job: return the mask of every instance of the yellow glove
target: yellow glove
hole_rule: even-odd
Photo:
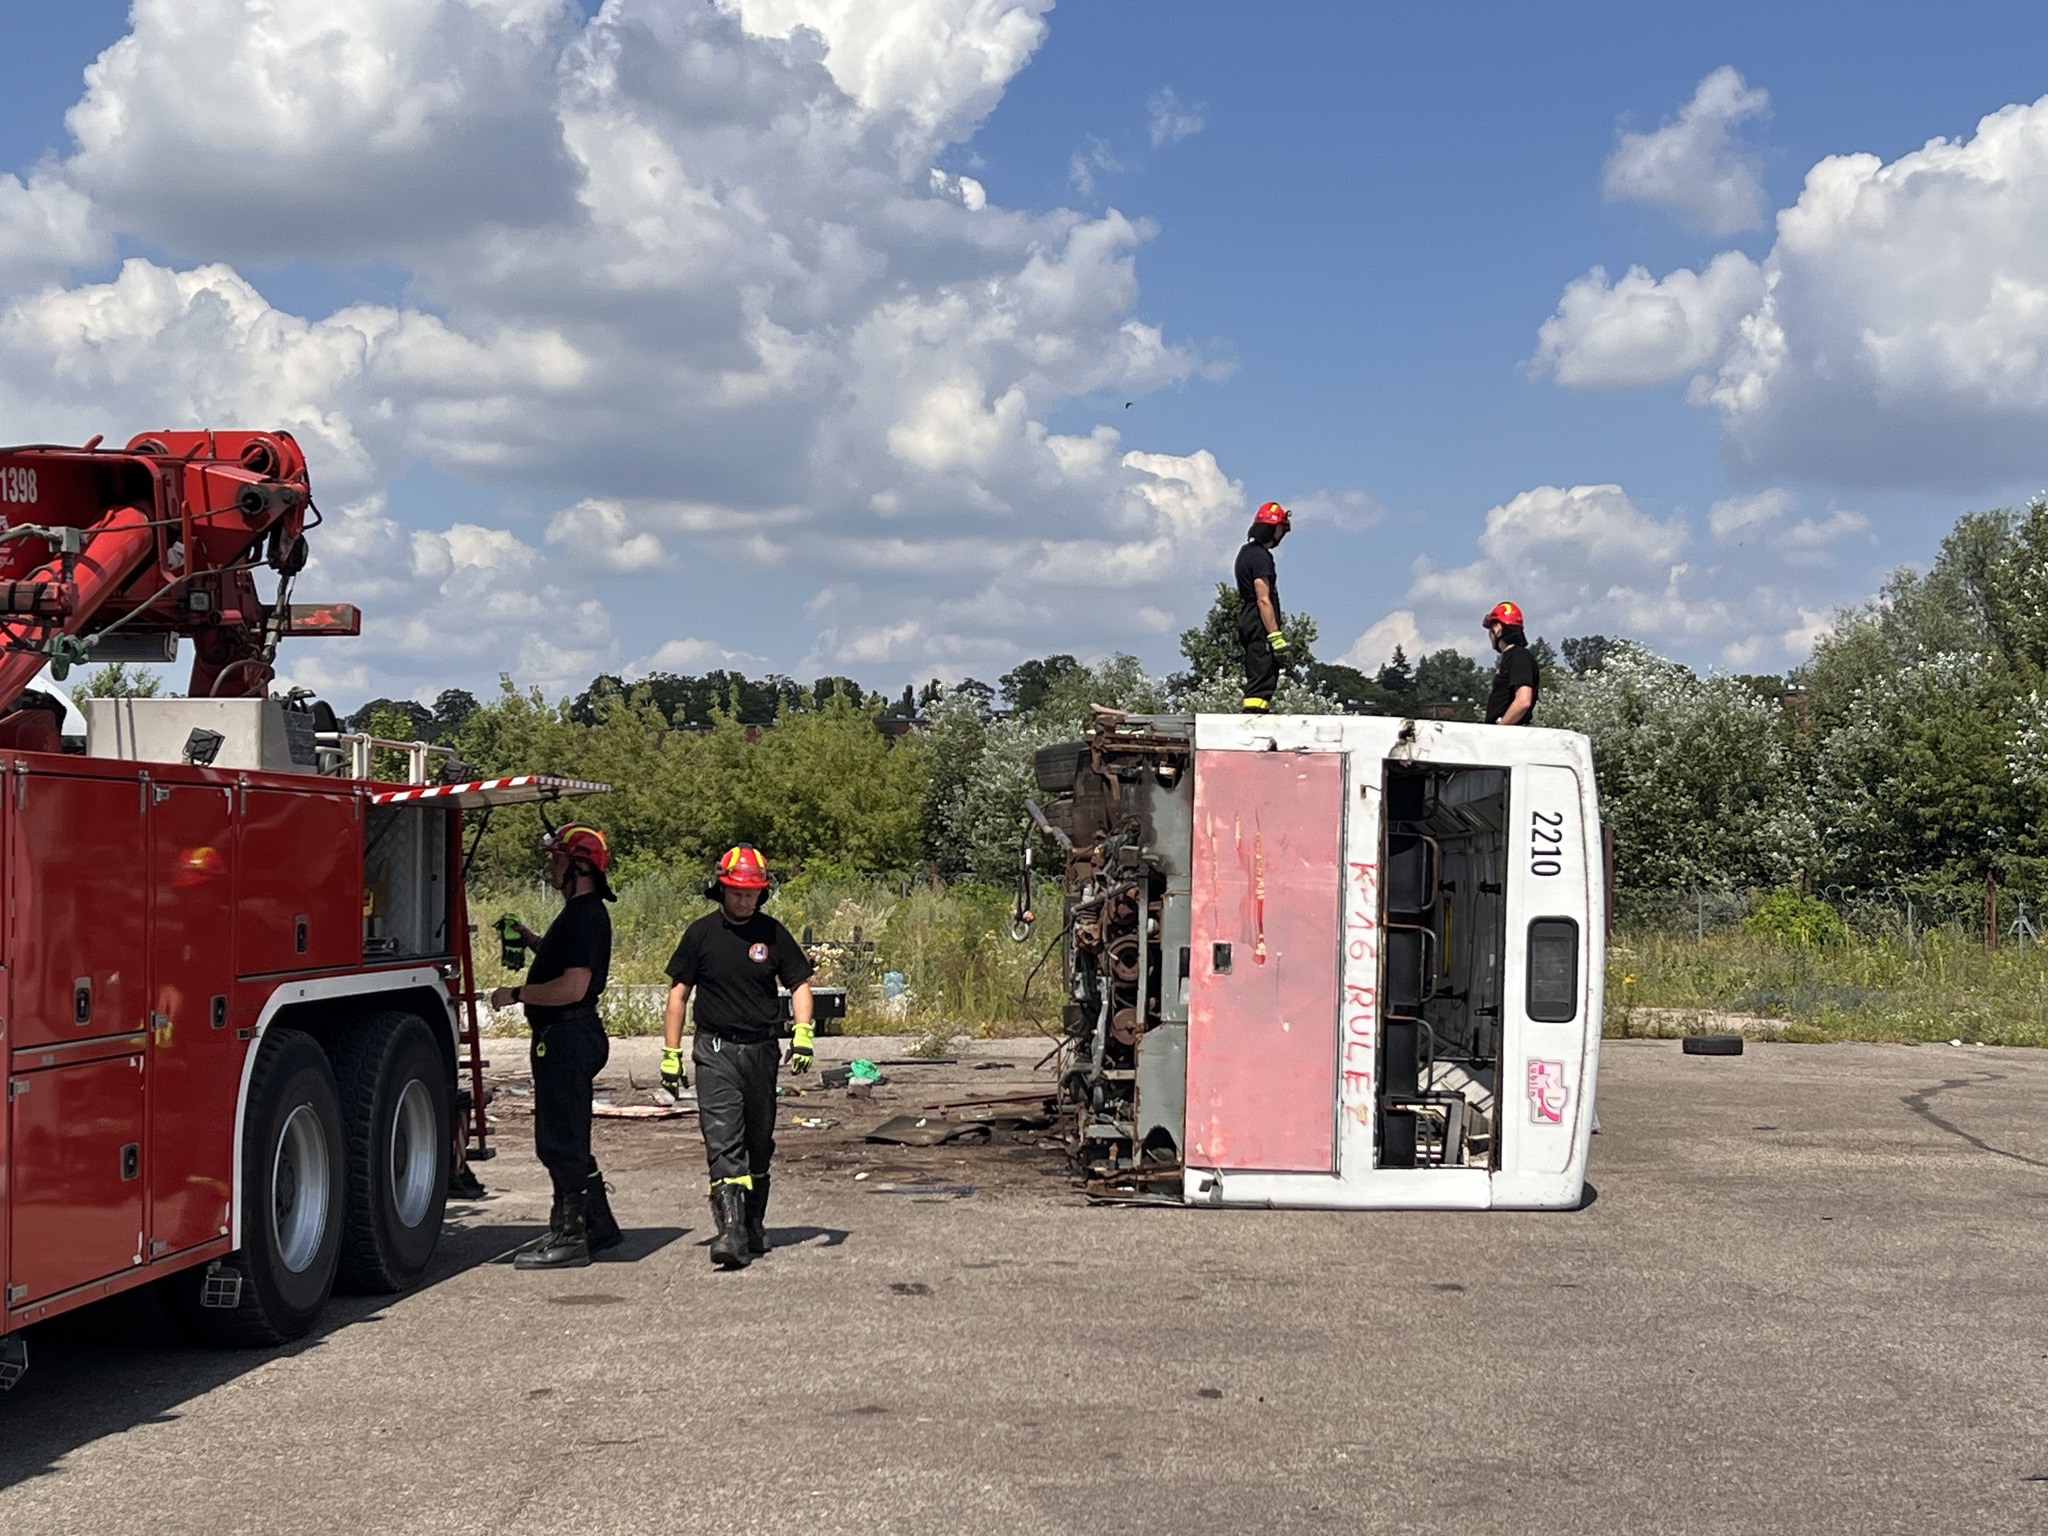
[[[1268,633],[1267,638],[1271,649],[1276,653],[1285,651],[1289,649],[1289,644],[1285,636],[1281,631],[1276,630]]]
[[[688,1078],[680,1047],[664,1047],[661,1055],[660,1076],[660,1087],[673,1101],[688,1087]]]
[[[802,1074],[810,1070],[813,1064],[815,1031],[812,1022],[800,1021],[794,1024],[792,1041],[787,1061],[793,1074]]]

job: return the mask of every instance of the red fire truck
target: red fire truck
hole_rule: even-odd
[[[269,695],[277,646],[285,637],[357,633],[355,609],[289,602],[316,521],[303,454],[286,432],[149,433],[121,448],[0,448],[0,1058],[7,1112],[0,1138],[0,1389],[27,1369],[24,1327],[123,1290],[158,1283],[204,1335],[226,1342],[280,1342],[310,1329],[335,1286],[391,1292],[419,1280],[435,1251],[453,1159],[488,1155],[463,869],[463,810],[599,789],[535,776],[447,785],[375,783],[325,707]],[[58,680],[80,662],[173,656],[182,640],[195,652],[186,698],[95,700],[88,740],[66,739],[61,701],[28,686],[46,665]],[[266,568],[277,588],[265,602],[255,579]]]

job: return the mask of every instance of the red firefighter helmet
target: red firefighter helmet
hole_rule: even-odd
[[[587,862],[595,873],[602,875],[608,873],[610,859],[608,841],[602,831],[588,824],[571,821],[543,835],[541,849],[548,854],[563,853],[575,861]]]
[[[729,849],[718,861],[715,883],[739,889],[768,890],[771,884],[768,868],[764,860],[751,845],[742,844]]]
[[[1484,627],[1489,627],[1496,622],[1506,626],[1522,626],[1524,622],[1523,612],[1515,602],[1505,600],[1496,604],[1486,615],[1482,622]]]
[[[1255,514],[1254,524],[1281,526],[1291,526],[1291,513],[1279,503],[1270,501],[1261,505]]]

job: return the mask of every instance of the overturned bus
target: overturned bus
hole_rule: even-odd
[[[1599,1051],[1608,890],[1589,741],[1571,732],[1358,716],[1138,716],[1099,711],[1083,739],[1039,752],[1033,820],[1064,854],[1060,1100],[1077,1160],[1098,1196],[1198,1204],[1346,1208],[1572,1208],[1582,1203]]]

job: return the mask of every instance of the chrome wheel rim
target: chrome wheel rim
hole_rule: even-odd
[[[435,1197],[439,1158],[439,1143],[428,1085],[415,1077],[406,1083],[394,1111],[390,1144],[390,1175],[395,1209],[400,1224],[415,1229],[426,1219]]]
[[[271,1217],[273,1239],[282,1264],[292,1273],[304,1273],[317,1258],[329,1224],[332,1162],[327,1133],[312,1105],[302,1104],[294,1107],[281,1130],[273,1157]]]

